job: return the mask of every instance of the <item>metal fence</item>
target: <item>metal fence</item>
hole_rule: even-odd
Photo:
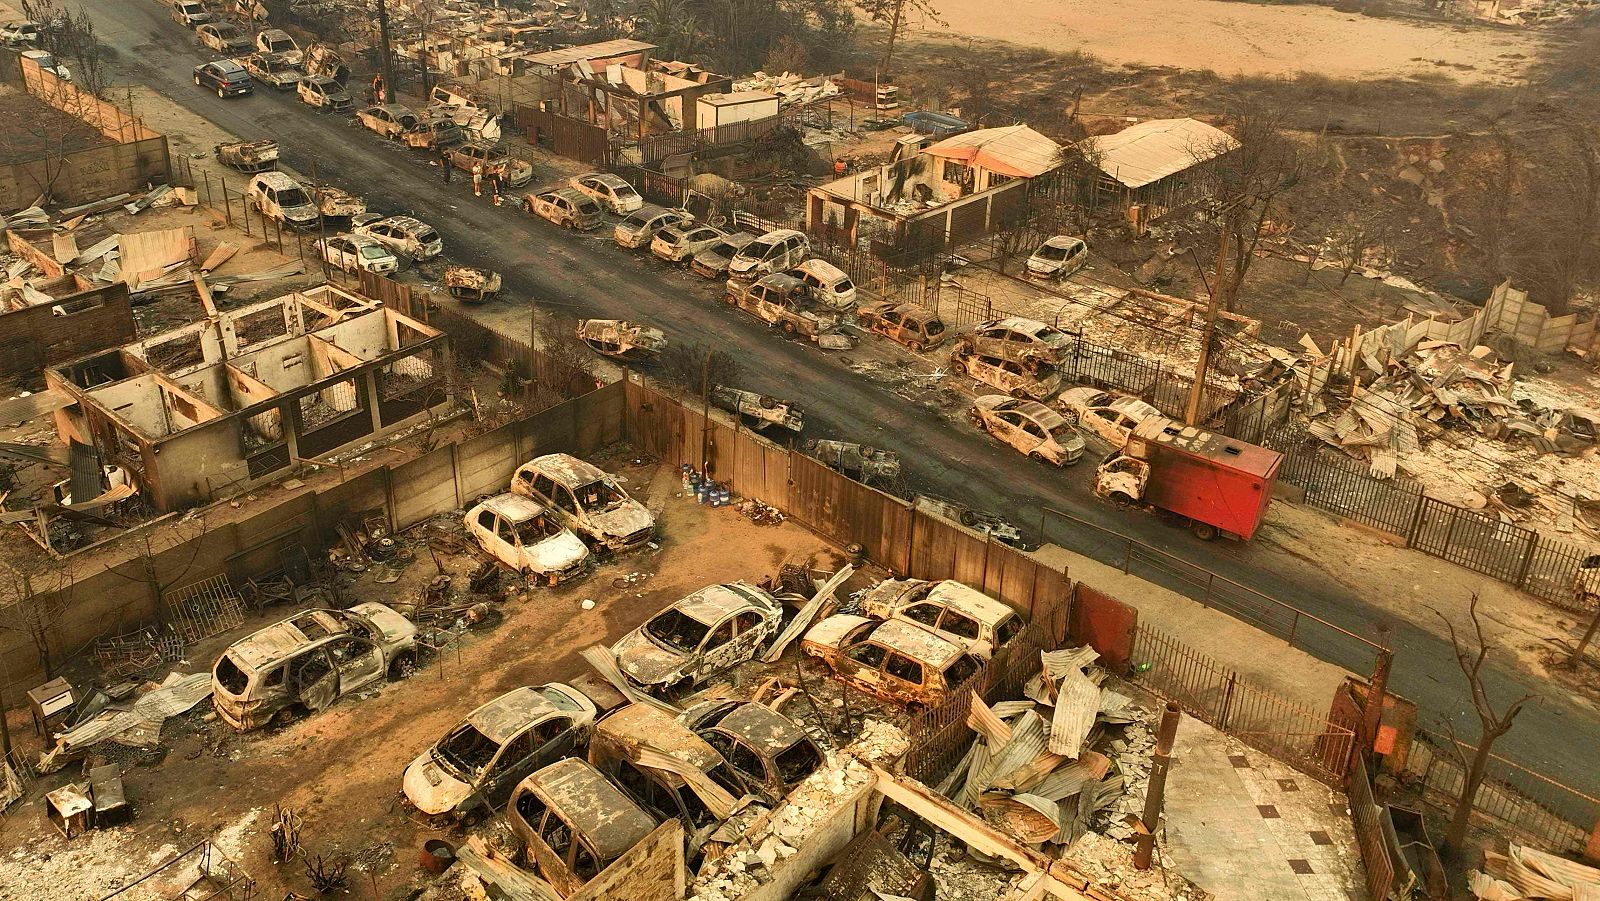
[[[1422,486],[1413,480],[1398,476],[1386,479],[1373,478],[1366,464],[1328,449],[1326,444],[1297,425],[1285,425],[1268,430],[1261,444],[1285,455],[1279,470],[1279,479],[1304,489],[1306,502],[1332,513],[1396,535],[1404,535],[1411,529],[1422,494]]]
[[[1515,835],[1529,842],[1560,853],[1584,853],[1600,818],[1600,800],[1496,755],[1491,755],[1486,775],[1474,801],[1474,813],[1494,830]],[[1454,808],[1464,783],[1467,762],[1476,751],[1471,745],[1417,731],[1400,780],[1429,805],[1448,815]]]
[[[185,643],[191,645],[205,638],[239,626],[243,623],[245,611],[243,601],[231,585],[226,575],[216,575],[174,590],[166,596],[165,603],[171,628]]]
[[[1317,711],[1279,697],[1243,681],[1236,671],[1225,669],[1213,659],[1159,631],[1140,624],[1134,636],[1135,681],[1156,694],[1181,705],[1190,714],[1324,782],[1337,787],[1342,786],[1358,723],[1334,723]]]
[[[1358,754],[1355,758],[1350,777],[1347,792],[1353,830],[1365,870],[1368,898],[1374,901],[1387,901],[1394,884],[1397,863],[1391,858],[1383,824],[1382,810],[1375,800],[1364,757]]]

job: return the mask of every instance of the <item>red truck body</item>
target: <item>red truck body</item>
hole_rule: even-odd
[[[1164,418],[1152,418],[1142,422],[1129,438],[1123,453],[1148,462],[1150,471],[1142,500],[1151,505],[1181,515],[1242,540],[1250,539],[1264,518],[1282,458],[1278,452]]]

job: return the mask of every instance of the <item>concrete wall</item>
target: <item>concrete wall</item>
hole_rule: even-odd
[[[47,187],[56,202],[66,204],[84,203],[126,192],[131,193],[142,192],[147,184],[166,182],[169,170],[168,141],[163,135],[133,143],[91,148],[49,158],[0,166],[0,208],[12,209],[30,206]]]
[[[0,379],[16,379],[28,385],[35,385],[42,381],[42,370],[46,367],[136,340],[137,330],[125,284],[116,284],[63,298],[59,302],[0,314]],[[55,315],[58,308],[66,315]]]

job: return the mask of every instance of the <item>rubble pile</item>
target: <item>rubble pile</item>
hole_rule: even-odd
[[[1473,870],[1468,871],[1468,886],[1474,896],[1485,901],[1519,901],[1523,899],[1546,898],[1550,899],[1589,898],[1600,892],[1600,870],[1511,842],[1506,855],[1486,849],[1483,871]]]
[[[1133,852],[1131,845],[1091,832],[1084,835],[1074,846],[1068,860],[1075,870],[1096,884],[1116,892],[1117,897],[1126,901],[1204,901],[1213,897],[1210,893],[1160,866],[1144,870],[1135,869],[1132,862]]]
[[[777,94],[782,105],[794,103],[807,104],[839,95],[841,91],[831,78],[825,76],[805,77],[788,71],[778,75],[770,75],[762,71],[757,71],[747,78],[735,81],[733,86],[735,91],[760,91]]]

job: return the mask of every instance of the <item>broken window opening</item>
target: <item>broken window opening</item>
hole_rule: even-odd
[[[461,726],[439,744],[439,754],[445,762],[462,774],[478,772],[492,761],[500,746],[469,723]]]
[[[620,507],[624,500],[622,493],[609,480],[601,479],[584,485],[576,489],[575,493],[582,508],[588,512],[609,511]]]
[[[884,671],[890,675],[916,685],[920,685],[923,680],[922,665],[899,654],[890,654]]]
[[[249,677],[235,662],[230,655],[224,655],[219,662],[215,670],[215,675],[218,682],[225,690],[234,695],[242,694],[248,685]]]
[[[780,777],[785,786],[791,786],[809,776],[822,762],[816,747],[809,741],[802,740],[780,753],[774,760],[779,772]]]
[[[847,657],[872,669],[876,669],[881,666],[886,655],[885,648],[875,644],[864,644],[853,648],[847,653]]]
[[[946,669],[944,676],[947,690],[953,690],[963,684],[975,674],[980,664],[977,659],[969,655],[962,655]]]
[[[708,632],[708,627],[675,609],[669,609],[655,617],[646,624],[645,630],[648,635],[665,646],[686,653],[691,653],[698,649]]]

